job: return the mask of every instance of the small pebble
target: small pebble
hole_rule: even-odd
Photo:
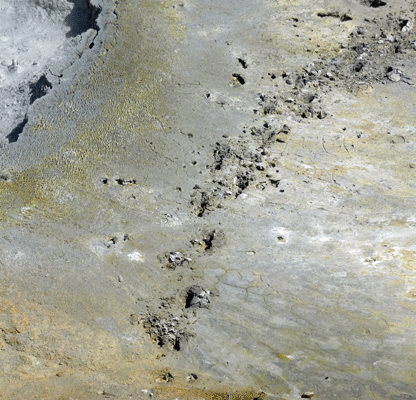
[[[393,82],[397,82],[401,80],[401,78],[400,74],[398,74],[394,73],[388,76],[389,80]]]

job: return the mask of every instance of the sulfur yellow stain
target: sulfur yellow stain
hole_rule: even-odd
[[[34,135],[47,131],[58,137],[62,137],[65,130],[71,129],[76,132],[76,138],[64,145],[54,154],[47,157],[36,166],[15,174],[13,181],[0,182],[0,221],[4,224],[22,223],[15,218],[23,207],[29,207],[48,219],[62,219],[77,224],[88,219],[95,211],[99,211],[99,198],[93,180],[96,169],[100,164],[114,165],[114,160],[123,159],[125,163],[146,162],[138,159],[134,148],[140,148],[141,142],[150,137],[155,129],[165,131],[164,117],[170,114],[171,101],[168,97],[168,89],[170,72],[176,56],[175,49],[183,38],[185,31],[181,23],[181,15],[175,2],[170,0],[165,2],[122,0],[114,3],[118,18],[110,24],[108,37],[99,56],[92,67],[81,74],[65,99],[57,102],[52,118],[40,117],[32,129]],[[77,200],[77,207],[59,200],[65,192]],[[154,24],[155,18],[163,23]],[[84,206],[92,203],[91,209]]]
[[[43,117],[41,117],[37,120],[39,121],[32,127],[32,132],[36,133],[39,132],[49,130],[53,127],[52,123]]]
[[[268,396],[264,393],[251,389],[235,390],[237,391],[229,390],[229,391],[224,388],[219,390],[213,390],[190,388],[183,388],[167,386],[161,386],[156,389],[156,393],[163,398],[169,398],[180,397],[181,399],[188,400],[200,399],[213,400],[265,400]]]
[[[289,360],[290,362],[290,359],[287,355],[279,353],[278,352],[278,357],[284,361],[288,362]]]
[[[403,249],[401,250],[400,251],[400,259],[404,268],[410,271],[414,271],[416,268],[416,251],[412,251]]]

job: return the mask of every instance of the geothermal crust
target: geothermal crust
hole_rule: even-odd
[[[28,2],[1,2],[1,20],[2,147],[0,151],[1,292],[0,297],[0,399],[302,399],[415,399],[414,346],[416,284],[415,199],[416,144],[415,108],[416,56],[415,5],[410,1],[325,0],[153,1],[31,1],[22,15],[19,10]],[[19,14],[23,20],[18,29],[13,23]]]

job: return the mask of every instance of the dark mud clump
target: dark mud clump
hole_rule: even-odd
[[[194,285],[186,289],[185,299],[184,304],[185,302],[185,308],[209,308],[210,300],[210,291],[198,285]]]
[[[203,217],[207,213],[221,207],[220,199],[219,194],[215,189],[211,190],[204,190],[197,186],[193,188],[195,190],[191,195],[191,199],[190,203],[193,207],[194,212],[195,216],[199,217]]]
[[[132,314],[130,317],[130,321],[132,325],[138,324],[142,326],[150,337],[151,341],[158,346],[173,350],[179,351],[188,340],[189,338],[195,336],[195,334],[187,330],[184,326],[183,318],[175,317],[172,314],[168,313],[164,316],[153,313],[149,313],[145,315]]]
[[[191,244],[194,246],[198,246],[198,252],[210,252],[219,248],[223,246],[226,242],[226,235],[222,230],[218,229],[206,229],[201,232],[201,238],[196,238],[191,240]]]
[[[158,258],[161,263],[163,267],[171,270],[175,270],[177,267],[184,266],[188,266],[192,263],[192,259],[183,251],[182,250],[178,250],[178,251],[171,252],[167,252],[162,255],[159,255]]]

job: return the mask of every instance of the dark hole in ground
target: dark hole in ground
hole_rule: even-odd
[[[173,375],[169,372],[165,372],[160,378],[161,381],[166,382],[168,383],[173,382],[174,378]],[[175,344],[176,346],[176,343]]]
[[[188,292],[185,300],[185,308],[187,308],[191,307],[191,302],[194,296],[193,293]]]
[[[341,22],[344,22],[352,20],[352,17],[349,16],[345,14],[341,15],[340,18]]]
[[[118,178],[117,180],[116,178],[116,183],[120,185],[132,185],[136,184],[136,180],[135,179],[129,180],[124,179],[120,178]]]
[[[215,230],[213,230],[205,235],[203,239],[202,239],[205,245],[205,251],[211,249],[212,247],[215,236]]]
[[[232,76],[242,85],[246,84],[245,83],[245,80],[240,74],[234,73]]]
[[[11,178],[8,176],[4,174],[0,175],[0,181],[9,182],[11,181]]]
[[[38,99],[46,95],[52,87],[52,85],[48,80],[45,75],[42,75],[38,80],[36,83],[31,83],[29,84],[30,92],[30,104],[32,104]]]
[[[97,23],[97,19],[102,9],[91,4],[90,0],[67,0],[74,4],[73,8],[71,12],[65,19],[65,23],[70,27],[70,31],[67,33],[67,37],[75,37],[91,29],[95,29],[98,33],[99,29]]]
[[[401,31],[404,27],[406,27],[409,21],[410,20],[400,20],[399,25]]]
[[[236,177],[236,186],[240,189],[238,193],[236,193],[236,197],[245,189],[249,186],[250,181],[253,180],[249,173],[245,173],[247,174],[242,173],[238,173]]]
[[[381,0],[360,0],[360,3],[367,6],[374,8],[376,8],[381,7],[386,5],[387,3]]]
[[[355,63],[354,70],[355,72],[359,72],[363,69],[364,65],[364,64],[360,62],[356,64]]]
[[[197,374],[193,373],[190,373],[187,378],[188,381],[197,380],[198,380],[198,378]]]
[[[238,61],[245,70],[248,66],[248,65],[245,60],[241,58],[237,58]]]
[[[339,18],[341,22],[344,22],[352,20],[352,17],[348,16],[350,15],[344,14],[341,15],[337,12],[320,12],[316,14],[318,15],[317,16],[322,18],[327,17]]]
[[[316,98],[317,100],[317,96],[314,94],[309,94],[311,93],[307,94],[306,94],[304,99],[305,99],[306,104],[307,103],[312,103]]]
[[[13,129],[6,137],[6,138],[10,144],[11,143],[17,142],[18,139],[28,121],[28,117],[26,115],[24,119],[24,120]]]
[[[114,237],[110,239],[107,243],[106,247],[109,248],[113,246],[117,243],[118,239],[117,241],[117,237]]]

